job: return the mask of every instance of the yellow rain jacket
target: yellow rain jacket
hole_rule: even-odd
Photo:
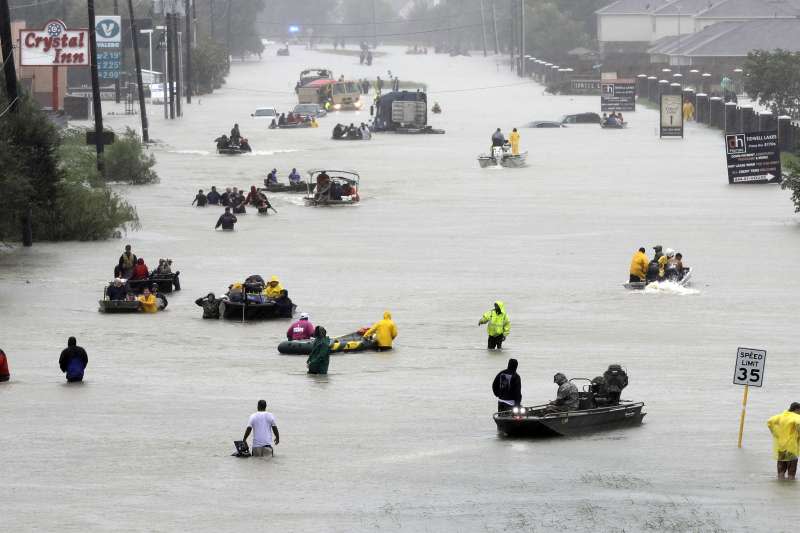
[[[658,259],[659,275],[660,278],[664,278],[665,274],[665,269],[668,262],[668,259],[666,255],[663,255]]]
[[[141,304],[141,310],[146,313],[156,313],[158,310],[158,306],[156,297],[152,294],[146,295],[148,296],[142,295],[136,298]]]
[[[519,155],[519,151],[520,135],[518,132],[512,131],[509,136],[509,141],[511,145],[512,155]]]
[[[265,286],[264,293],[266,297],[272,299],[276,299],[280,297],[281,291],[284,289],[281,285],[277,276],[272,276],[269,283]],[[271,286],[271,282],[276,282],[275,287]]]
[[[797,459],[800,455],[800,414],[795,413],[787,410],[780,414],[772,417],[768,420],[767,425],[773,436],[773,449],[775,459],[779,461],[789,461]]]
[[[645,282],[648,268],[649,260],[646,254],[637,250],[633,256],[630,266],[630,275],[635,276]]]
[[[398,336],[398,331],[396,326],[392,319],[391,312],[385,311],[382,320],[376,323],[368,330],[363,335],[364,338],[370,338],[374,334],[379,347],[388,348],[392,348],[392,341]]]
[[[478,323],[481,324],[488,323],[487,329],[488,335],[494,337],[502,335],[503,336],[508,336],[510,332],[510,321],[502,301],[495,302],[502,312],[499,315],[494,308],[484,314]]]

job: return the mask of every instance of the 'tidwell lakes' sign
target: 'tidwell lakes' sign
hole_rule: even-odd
[[[46,23],[43,29],[19,29],[20,62],[21,66],[89,66],[89,37],[87,29],[68,29],[63,21],[55,19]]]

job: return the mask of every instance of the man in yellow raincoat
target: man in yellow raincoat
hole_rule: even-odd
[[[488,333],[488,349],[502,349],[502,343],[506,338],[510,332],[510,321],[504,306],[504,302],[500,301],[496,301],[492,310],[486,312],[479,321],[478,325],[488,323],[487,329]]]
[[[374,335],[377,342],[378,351],[383,351],[392,349],[393,340],[397,337],[398,333],[397,328],[393,321],[390,311],[385,311],[382,320],[376,323],[364,333],[363,338],[368,339]]]
[[[774,456],[777,461],[777,479],[787,479],[794,480],[796,475],[798,460],[800,453],[800,403],[793,402],[787,411],[770,418],[767,423],[773,437]]]
[[[635,253],[632,258],[629,271],[630,275],[629,283],[640,282],[645,282],[649,263],[649,260],[646,254],[646,251],[644,247],[640,247]]]
[[[267,284],[264,290],[264,294],[267,298],[272,299],[278,299],[280,296],[283,289],[281,285],[278,277],[273,275],[270,280]]]
[[[510,135],[508,139],[511,145],[512,155],[519,155],[520,135],[515,127]]]
[[[155,295],[151,293],[149,289],[145,288],[142,295],[136,298],[140,303],[140,310],[146,313],[156,313],[158,310],[158,304]]]

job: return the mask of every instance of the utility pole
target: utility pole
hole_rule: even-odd
[[[499,42],[499,38],[497,28],[496,7],[495,0],[491,0],[493,28],[494,40],[494,47],[495,55],[499,55],[500,51]]]
[[[480,8],[482,25],[483,49],[483,54],[485,58],[487,55],[487,41],[485,23],[484,5],[483,0],[479,0],[480,4]]]
[[[192,20],[190,16],[190,0],[185,0],[186,21],[185,44],[186,49],[185,70],[186,103],[191,103],[192,91],[191,53],[192,45]]]
[[[209,6],[210,16],[209,14],[210,22],[210,35],[212,40],[216,39],[215,38],[215,7],[214,0],[209,0]]]
[[[104,150],[103,135],[104,131],[98,74],[97,61],[96,24],[94,0],[87,0],[88,20],[89,26],[88,30],[90,47],[89,54],[92,88],[94,121],[95,125],[95,141],[97,157],[97,169],[102,177],[104,174],[104,167],[103,154]]]
[[[519,68],[521,77],[525,77],[526,73],[525,43],[525,0],[520,0],[520,9],[521,13],[520,20],[520,38],[521,42],[520,49],[520,66]]]
[[[371,5],[372,16],[373,36],[373,49],[377,49],[377,32],[376,15],[375,0],[372,0]]]
[[[132,44],[134,52],[135,65],[137,85],[142,131],[142,139],[144,143],[149,143],[149,138],[148,121],[146,111],[145,99],[143,87],[140,58],[140,53],[138,43],[138,30],[134,13],[133,0],[128,0],[128,4],[132,39]]]
[[[513,72],[515,69],[514,61],[515,57],[516,33],[516,23],[515,19],[516,13],[516,2],[513,0],[510,6],[510,15],[511,13],[509,24],[510,22],[509,45],[509,53],[511,68]]]
[[[13,42],[11,34],[11,25],[10,12],[8,0],[0,0],[0,39],[2,42],[2,55],[6,94],[9,101],[9,111],[15,114],[18,110],[18,97],[17,78],[14,60],[13,59]]]
[[[173,46],[172,50],[174,55],[171,59],[173,62],[173,79],[175,87],[175,113],[177,117],[182,116],[181,105],[181,72],[180,68],[181,62],[181,54],[180,41],[178,33],[178,29],[180,21],[180,17],[177,13],[173,13],[172,20],[172,31],[171,36],[173,40]]]
[[[228,0],[227,6],[226,21],[226,47],[227,55],[228,67],[230,67],[231,55],[231,20],[232,0]]]
[[[119,76],[114,80],[115,94],[115,103],[119,104],[121,100],[121,86]],[[114,0],[113,5],[113,15],[119,15],[119,11],[118,0]],[[124,47],[120,46],[120,61],[122,64],[122,52],[123,48]],[[89,31],[97,31],[93,26]],[[121,33],[121,27],[120,30]]]
[[[175,45],[172,34],[173,16],[171,13],[166,13],[166,25],[167,55],[167,65],[168,89],[168,94],[165,92],[165,98],[169,98],[169,111],[170,119],[175,119],[174,80],[174,60],[173,49]]]

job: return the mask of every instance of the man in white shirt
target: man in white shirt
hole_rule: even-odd
[[[272,435],[274,433],[274,443],[276,446],[279,442],[279,432],[277,427],[275,418],[272,413],[266,411],[267,404],[265,400],[259,400],[257,407],[258,411],[250,416],[246,430],[243,439],[245,443],[252,430],[253,435],[252,452],[252,457],[263,457],[267,448],[271,451],[273,446]]]

